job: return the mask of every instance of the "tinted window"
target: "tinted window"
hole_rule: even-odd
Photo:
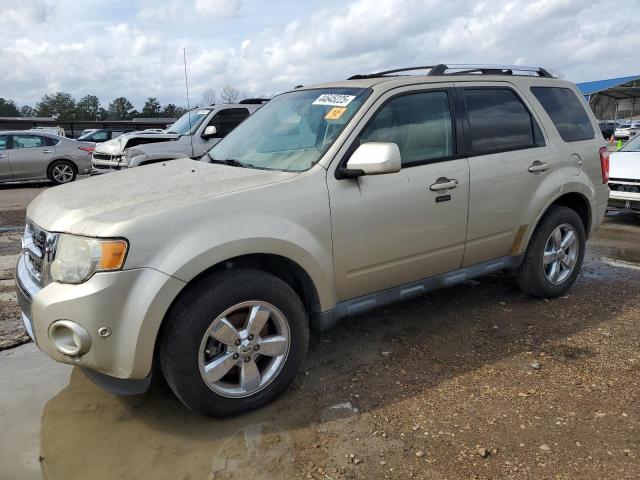
[[[222,110],[216,114],[210,122],[208,126],[215,126],[217,130],[216,138],[223,138],[249,116],[249,110],[242,108],[231,108]]]
[[[58,139],[51,137],[43,137],[44,144],[47,146],[53,146],[57,145],[60,141],[60,139]]]
[[[561,137],[565,142],[569,142],[590,139],[594,139],[594,133],[590,119],[584,108],[584,102],[578,98],[574,92],[568,88],[550,87],[531,87],[531,90],[543,107],[551,119]]]
[[[5,136],[0,136],[0,150],[5,150],[7,147],[7,137]]]
[[[100,142],[105,141],[109,139],[109,135],[107,131],[97,131],[92,134],[87,138],[84,140],[96,142]]]
[[[401,96],[393,99],[380,109],[361,135],[360,139],[361,143],[374,142],[387,142],[396,143],[400,149],[402,164],[406,166],[415,163],[438,158],[448,157],[454,154],[454,146],[452,122],[449,106],[448,96],[446,92],[427,92]]]
[[[15,149],[30,148],[41,147],[45,146],[44,138],[40,136],[32,135],[12,135],[12,148]]]
[[[515,93],[509,89],[463,89],[469,121],[471,148],[474,153],[487,153],[534,147],[544,144],[541,133],[537,124]]]

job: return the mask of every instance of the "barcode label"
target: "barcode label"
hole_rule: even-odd
[[[313,105],[333,106],[340,107],[345,107],[356,97],[352,95],[336,94],[321,94],[313,103]]]

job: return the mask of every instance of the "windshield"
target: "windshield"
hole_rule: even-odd
[[[193,135],[199,126],[209,113],[211,111],[207,109],[197,109],[186,113],[170,126],[166,133],[174,133],[182,135]]]
[[[640,135],[634,137],[633,138],[623,145],[619,151],[634,152],[640,152]]]
[[[307,170],[316,163],[330,146],[364,101],[369,93],[369,89],[345,88],[319,89],[295,91],[277,96],[242,123],[225,138],[208,152],[214,160],[225,161],[234,160],[246,166],[264,169],[295,171]]]

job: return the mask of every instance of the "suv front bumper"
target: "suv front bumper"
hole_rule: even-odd
[[[158,271],[148,268],[98,273],[82,284],[72,285],[53,282],[40,289],[31,279],[25,265],[24,256],[20,256],[16,270],[17,293],[25,327],[40,350],[56,361],[79,366],[119,379],[141,379],[147,377],[151,371],[156,335],[167,310],[185,283]],[[69,356],[60,351],[51,336],[51,325],[60,320],[68,320],[84,328],[90,337],[90,348],[83,355]],[[100,328],[107,328],[110,334],[104,337],[97,334]]]

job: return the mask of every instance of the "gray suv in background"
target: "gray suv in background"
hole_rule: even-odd
[[[452,67],[440,65],[356,76],[346,80],[298,88],[275,97],[210,150],[202,162],[183,159],[96,178],[43,192],[28,207],[23,253],[17,265],[18,297],[25,325],[40,349],[57,361],[82,367],[93,380],[111,389],[138,393],[147,387],[155,364],[177,397],[193,410],[212,417],[236,414],[268,403],[287,389],[302,366],[310,339],[309,328],[326,329],[345,317],[494,272],[512,270],[522,291],[549,299],[566,293],[580,272],[587,239],[602,222],[608,199],[609,154],[592,113],[575,86],[535,67]],[[427,75],[406,75],[406,71],[427,69]],[[195,131],[206,128],[203,118]]]
[[[145,131],[128,133],[110,141],[98,145],[93,155],[93,164],[92,175],[154,163],[161,161],[187,157],[195,159],[200,157],[223,138],[267,101],[263,99],[246,99],[237,104],[225,104],[193,109],[186,113],[163,133],[157,133]]]
[[[90,142],[82,142],[50,134],[41,133],[31,130],[26,131],[0,131],[0,181],[11,181],[48,179],[57,184],[69,183],[75,179],[77,175],[89,173],[91,166],[91,155],[95,145]]]

